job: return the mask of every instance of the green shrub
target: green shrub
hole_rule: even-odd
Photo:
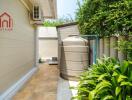
[[[97,34],[103,36],[108,36],[114,34],[132,34],[132,0],[84,0],[84,2],[83,4],[77,12],[76,19],[78,20],[81,33],[84,34]]]
[[[43,24],[45,27],[56,27],[56,26],[68,23],[73,22],[75,20],[68,18],[59,18],[61,19],[51,20],[45,20]]]
[[[55,27],[64,23],[63,21],[46,21],[42,24],[46,27]]]
[[[120,51],[125,53],[126,55],[127,53],[127,59],[132,61],[132,40],[126,40],[124,41],[123,39],[122,41],[118,41],[118,44],[117,49]]]
[[[78,87],[76,88],[78,91],[78,93],[76,97],[74,97],[78,100],[132,100],[132,62],[130,61],[125,61],[121,63],[120,64],[117,60],[110,58],[103,58],[99,60],[98,59],[97,64],[92,65],[90,69],[82,74]]]

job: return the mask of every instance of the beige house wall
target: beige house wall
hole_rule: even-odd
[[[38,4],[41,8],[43,15],[44,18],[54,18],[52,19],[57,18],[57,0],[23,0],[26,1],[30,1],[34,4]]]
[[[39,56],[43,58],[49,58],[54,57],[58,57],[58,39],[39,39]]]
[[[39,38],[38,36],[39,42],[39,58],[48,59],[54,57],[58,57],[58,39],[56,27],[46,27],[40,26],[39,28],[38,26],[38,30]]]
[[[15,83],[23,76],[31,70],[35,65],[35,34],[34,29],[29,23],[28,17],[28,13],[27,11],[19,0],[0,0],[0,14],[4,13],[2,12],[8,12],[6,13],[10,14],[13,19],[13,30],[11,31],[0,31],[0,94],[2,93],[11,86]]]

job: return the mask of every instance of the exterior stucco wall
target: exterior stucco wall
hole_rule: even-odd
[[[57,18],[57,0],[29,0],[34,4],[39,4],[41,7],[44,19],[45,18],[54,18],[52,19]],[[26,1],[27,0],[25,0],[25,1]]]
[[[7,89],[15,83],[23,76],[35,66],[34,61],[35,63],[35,35],[34,28],[29,24],[28,13],[27,11],[19,0],[0,0],[0,14],[4,13],[2,12],[8,12],[6,13],[10,14],[13,19],[13,30],[11,31],[0,31],[0,94],[1,94]]]
[[[58,57],[58,40],[56,39],[39,39],[39,57],[41,58],[45,58]]]
[[[38,28],[39,40],[39,57],[42,58],[46,59],[47,58],[58,57],[58,39],[56,27],[44,27],[42,26]]]

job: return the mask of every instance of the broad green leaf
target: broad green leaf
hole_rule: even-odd
[[[114,73],[113,72],[112,76],[118,76],[119,75],[115,70]]]
[[[122,94],[120,94],[118,98],[118,100],[122,100]]]
[[[108,74],[106,73],[101,75],[100,75],[98,79],[96,80],[101,81],[102,80],[106,77],[108,77]]]
[[[90,92],[89,93],[89,100],[93,100],[95,96],[95,91],[94,90]]]
[[[132,66],[132,61],[130,61],[129,62]]]
[[[126,100],[132,100],[132,98],[130,96],[126,96]]]
[[[84,84],[88,85],[89,84],[95,86],[96,84],[95,85],[95,80],[89,79],[90,80],[85,80],[81,83]]]
[[[127,61],[123,61],[121,68],[122,75],[123,74],[126,72],[126,71],[128,67],[129,63]]]
[[[107,81],[103,81],[98,84],[97,85],[95,89],[97,93],[98,93],[104,89],[105,88],[111,88],[112,86],[113,85],[109,82]]]
[[[99,76],[100,75],[92,74],[86,77],[89,79],[94,78],[98,78]]]
[[[116,96],[118,96],[121,91],[121,87],[116,87],[115,94],[116,92]]]
[[[129,80],[132,81],[132,70],[130,73]]]
[[[97,64],[103,64],[102,60],[98,59],[97,60]]]
[[[115,65],[113,68],[114,70],[120,68],[120,66],[119,65]]]
[[[90,91],[86,88],[79,88],[80,91],[89,93]]]
[[[116,87],[117,83],[117,81],[115,77],[112,77],[111,80],[112,85]]]
[[[125,79],[127,79],[127,77],[123,75],[120,75],[118,78],[118,83],[119,83]]]
[[[101,100],[113,100],[115,98],[111,95],[108,95],[106,96]]]
[[[132,83],[130,82],[121,82],[120,86],[132,86]]]

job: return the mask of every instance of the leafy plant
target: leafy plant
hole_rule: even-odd
[[[75,99],[80,100],[132,100],[132,62],[130,61],[125,61],[121,63],[120,63],[116,60],[112,58],[107,58],[105,57],[97,61],[97,64],[92,65],[90,69],[82,74],[79,84],[76,88],[78,91],[78,93],[76,97],[74,97]]]
[[[127,53],[127,59],[132,61],[132,40],[131,39],[129,40],[124,40],[118,41],[118,46],[115,48],[118,49],[120,51],[125,53],[126,55]]]
[[[73,22],[73,19],[69,18],[59,18],[61,19],[53,20],[48,20],[44,21],[43,25],[46,27],[56,27],[56,26],[68,23]]]
[[[80,8],[80,4],[76,15],[76,19],[78,20],[81,33],[84,34],[97,34],[101,36],[108,36],[114,34],[132,34],[132,0],[84,0],[83,4]]]

